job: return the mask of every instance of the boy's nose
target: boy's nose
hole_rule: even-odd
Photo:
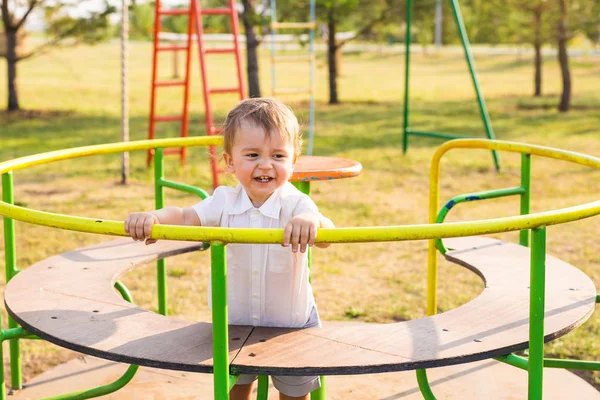
[[[259,168],[264,169],[268,169],[272,168],[272,163],[270,159],[261,159],[259,162]]]

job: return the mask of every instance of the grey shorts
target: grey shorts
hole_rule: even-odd
[[[279,392],[291,397],[297,397],[304,396],[320,387],[320,380],[318,376],[272,376],[271,378],[275,387]],[[308,321],[301,329],[307,328],[321,327],[321,324],[317,309],[313,308]],[[252,383],[257,379],[257,375],[251,375],[241,374],[235,385],[244,385]]]

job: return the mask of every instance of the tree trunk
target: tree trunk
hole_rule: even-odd
[[[17,73],[16,65],[17,61],[16,49],[17,45],[17,31],[7,28],[5,32],[6,36],[6,48],[7,52],[6,56],[7,60],[8,93],[8,111],[16,111],[20,109],[18,98],[17,85],[16,81]]]
[[[542,10],[539,6],[534,12],[533,22],[534,36],[534,48],[535,52],[534,67],[534,81],[535,87],[534,96],[537,97],[541,96],[542,92],[542,56],[541,52],[542,42],[541,30],[542,26],[542,19],[541,21],[542,14]]]
[[[340,102],[338,97],[337,84],[337,78],[338,76],[336,58],[336,52],[340,50],[336,42],[336,24],[334,10],[330,9],[327,16],[328,24],[328,60],[329,82],[329,104],[339,104]]]
[[[568,16],[568,0],[559,0],[561,15],[558,24],[558,58],[561,70],[563,89],[559,105],[558,110],[562,112],[566,112],[570,109],[571,87],[571,80],[567,50],[568,32],[567,18]]]
[[[257,49],[259,45],[254,28],[252,15],[253,11],[252,0],[244,0],[242,1],[244,9],[242,13],[242,18],[245,30],[247,55],[247,66],[248,88],[249,97],[253,98],[256,97],[261,97],[261,94],[259,80],[259,69],[258,64]]]

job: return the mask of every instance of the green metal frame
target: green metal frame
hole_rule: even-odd
[[[590,370],[600,371],[600,361],[552,359],[544,358],[544,322],[545,288],[546,232],[546,227],[538,227],[531,230],[530,291],[530,308],[529,357],[527,358],[512,354],[498,357],[494,359],[527,371],[528,371],[528,400],[542,400],[543,368],[556,368]],[[435,220],[438,224],[443,223],[450,210],[457,204],[461,203],[516,195],[520,195],[520,215],[526,215],[530,213],[531,192],[531,153],[521,152],[521,185],[517,187],[498,189],[474,193],[458,195],[449,200],[440,210]],[[417,380],[422,394],[426,400],[435,400],[436,398],[429,384],[425,370],[416,370]],[[523,246],[529,246],[528,230],[520,230],[519,235],[519,244]],[[441,239],[435,239],[435,246],[441,254],[445,254],[448,250]],[[596,303],[600,303],[600,293],[596,298]]]
[[[467,136],[458,134],[421,131],[414,130],[410,128],[409,117],[409,102],[410,98],[409,94],[410,72],[410,51],[412,40],[412,18],[413,0],[407,0],[406,11],[405,55],[405,75],[403,121],[403,150],[405,154],[408,149],[409,141],[409,135],[430,137],[444,139],[451,139],[464,138]],[[488,139],[495,139],[495,135],[491,123],[484,97],[480,88],[477,76],[474,59],[470,49],[470,45],[459,4],[458,0],[450,0],[451,5],[461,41],[473,86],[475,91],[481,118],[483,122],[486,135]],[[496,170],[500,169],[499,159],[496,151],[492,151],[493,162]]]
[[[335,243],[429,239],[428,296],[428,314],[436,308],[435,296],[437,271],[436,260],[431,254],[436,255],[435,238],[462,236],[520,230],[520,243],[528,246],[527,233],[531,229],[531,297],[530,308],[529,357],[525,358],[512,354],[497,359],[528,371],[529,399],[542,399],[543,367],[600,370],[600,361],[544,359],[544,326],[546,227],[577,220],[600,214],[600,201],[569,208],[526,215],[530,210],[530,195],[531,155],[573,162],[600,170],[600,158],[546,147],[510,142],[464,139],[443,144],[434,155],[430,172],[430,222],[442,222],[449,209],[457,203],[513,195],[521,195],[520,216],[480,221],[461,222],[452,224],[395,226],[334,229],[324,229],[320,232],[319,241]],[[0,210],[4,216],[7,280],[17,275],[14,219],[49,226],[94,233],[125,235],[122,221],[104,221],[102,231],[98,230],[96,220],[46,213],[14,206],[12,171],[45,162],[97,154],[186,145],[215,145],[215,138],[186,138],[188,139],[145,141],[122,144],[103,145],[48,153],[0,164],[3,194]],[[211,240],[211,263],[213,294],[214,379],[216,399],[228,399],[230,390],[237,378],[236,371],[229,368],[228,345],[226,261],[224,240],[240,243],[281,243],[282,237],[280,230],[256,229],[237,230],[234,241],[220,229],[173,227],[166,235],[158,225],[152,237],[179,240]],[[474,148],[522,153],[521,187],[457,196],[446,210],[438,211],[440,161],[443,154],[452,148]],[[57,399],[91,398],[117,390],[130,380],[137,367],[132,365],[123,377],[111,384],[89,390],[53,397]],[[0,331],[0,342],[7,340],[18,343],[18,339],[35,339],[35,336],[17,326]],[[426,370],[418,370],[417,377],[423,395],[428,399],[436,399],[428,383]],[[164,180],[162,171],[156,175],[158,197],[164,196],[163,187],[180,189],[187,186]],[[14,364],[12,382],[18,381],[14,388],[21,388],[18,359],[18,353],[10,362]],[[116,287],[126,299],[128,291],[117,282]],[[6,398],[3,372],[0,399]],[[324,399],[324,386],[322,393],[311,394],[312,399]],[[310,193],[310,185],[306,184],[303,189]],[[600,293],[595,300],[600,304]]]

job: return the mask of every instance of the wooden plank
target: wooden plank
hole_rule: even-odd
[[[528,348],[529,262],[529,248],[485,238],[469,238],[453,243],[453,247],[462,249],[448,254],[450,260],[469,267],[485,278],[486,286],[482,293],[472,301],[458,308],[439,315],[393,324],[370,324],[359,327],[344,324],[300,331],[281,330],[274,332],[264,328],[257,328],[233,363],[236,367],[255,371],[267,369],[271,374],[298,375],[298,371],[329,375],[380,372],[436,367],[480,360]],[[596,290],[590,279],[579,270],[549,255],[547,265],[547,290],[545,332],[546,341],[561,336],[583,323],[594,310]]]
[[[450,241],[448,245],[456,250],[447,254],[449,260],[468,267],[483,278],[487,286],[478,297],[463,306],[439,315],[393,324],[326,323],[324,327],[303,330],[230,326],[230,360],[238,372],[289,375],[321,374],[326,375],[371,373],[435,367],[479,360],[526,348],[528,339],[529,269],[529,248],[485,238],[462,238]],[[143,310],[122,300],[111,287],[119,275],[139,264],[164,256],[194,250],[199,244],[163,241],[151,246],[125,239],[109,242],[59,255],[38,263],[17,275],[6,287],[5,300],[9,313],[28,330],[62,346],[112,360],[148,366],[198,372],[210,372],[212,364],[212,326],[208,323],[169,318]],[[594,310],[596,291],[590,279],[579,270],[549,255],[547,261],[546,341],[561,336],[585,321]]]
[[[112,287],[121,274],[137,265],[168,256],[201,249],[202,243],[170,241],[160,241],[150,247],[127,238],[73,251],[49,258],[23,271],[10,281],[5,293],[5,302],[8,312],[27,330],[58,345],[77,351],[115,361],[141,365],[201,372],[212,372],[212,324],[204,322],[191,322],[176,318],[166,317],[140,308],[125,301]],[[231,326],[229,333],[230,357],[234,357],[246,339],[252,328]]]

